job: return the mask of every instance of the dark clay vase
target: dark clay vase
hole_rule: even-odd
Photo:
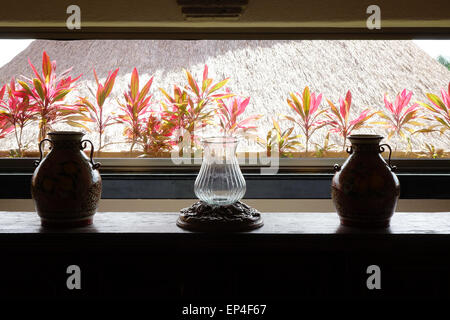
[[[31,190],[37,212],[40,217],[42,226],[61,227],[77,227],[91,224],[101,196],[102,182],[98,169],[101,164],[93,162],[93,146],[90,140],[81,140],[84,134],[80,132],[61,131],[49,133],[49,139],[42,140],[39,145],[41,159],[36,162],[37,167],[33,173]],[[45,141],[51,142],[51,152],[42,160],[42,146]],[[90,159],[86,156],[82,150],[87,147],[87,143],[91,144]]]
[[[390,165],[391,149],[389,145],[385,144],[379,144],[383,137],[378,135],[351,135],[349,138],[352,146],[346,150],[350,155],[342,166],[335,165],[335,174],[332,180],[332,198],[342,225],[354,227],[366,227],[371,228],[388,227],[392,216],[396,207],[400,192],[400,186],[397,176],[392,172],[395,168]],[[381,156],[385,146],[390,150],[388,165]]]

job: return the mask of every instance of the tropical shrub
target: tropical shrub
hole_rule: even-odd
[[[208,67],[206,64],[204,67],[202,82],[200,87],[189,71],[184,70],[187,78],[188,84],[186,87],[190,99],[197,108],[203,108],[209,105],[218,99],[222,99],[231,94],[227,93],[224,93],[220,91],[227,83],[230,78],[226,78],[216,83],[213,83],[213,79],[208,77]]]
[[[439,131],[442,135],[445,131],[450,129],[450,81],[446,92],[445,89],[441,89],[442,100],[436,95],[431,93],[427,93],[427,97],[431,103],[431,104],[420,102],[418,103],[428,110],[432,112],[432,119],[438,123],[430,128],[419,130],[420,132],[427,133],[425,132]]]
[[[105,116],[103,106],[113,89],[115,80],[118,73],[119,69],[114,70],[113,72],[109,72],[104,84],[101,84],[96,73],[95,69],[93,69],[94,77],[97,85],[97,89],[95,95],[91,88],[88,88],[95,99],[93,103],[87,97],[79,97],[78,104],[84,107],[84,111],[79,112],[84,116],[83,121],[94,122],[96,131],[98,135],[98,142],[97,151],[101,151],[104,147],[103,140],[102,138],[107,127],[115,123],[114,116],[112,113]]]
[[[68,95],[74,89],[81,76],[71,78],[69,69],[60,74],[56,74],[56,65],[44,50],[42,58],[42,71],[38,72],[34,65],[28,60],[33,73],[32,77],[23,81],[14,80],[0,88],[0,138],[14,135],[17,148],[9,151],[11,156],[23,156],[27,146],[22,140],[29,124],[35,121],[39,122],[39,140],[43,139],[54,124],[63,122],[89,131],[86,123],[93,123],[98,137],[97,150],[102,150],[108,145],[104,140],[107,127],[120,122],[125,125],[124,133],[132,151],[137,145],[147,155],[171,151],[177,143],[183,142],[184,137],[190,136],[190,147],[194,148],[199,129],[209,125],[217,125],[224,135],[242,135],[257,129],[256,122],[262,115],[246,115],[251,98],[234,94],[226,87],[229,77],[216,82],[208,76],[208,65],[204,66],[202,77],[198,82],[189,71],[183,69],[186,77],[185,85],[180,86],[174,85],[171,94],[160,88],[163,97],[160,110],[155,109],[150,90],[153,82],[153,76],[140,88],[138,70],[134,68],[131,75],[131,81],[118,104],[119,114],[106,112],[105,106],[112,93],[119,69],[109,71],[104,83],[100,81],[94,68],[95,88],[88,88],[93,96],[79,98],[73,105],[67,101]],[[310,91],[309,87],[305,87],[302,93],[290,93],[286,101],[295,114],[281,116],[292,124],[285,130],[281,128],[278,120],[272,120],[273,125],[263,138],[258,137],[257,143],[265,148],[268,154],[278,151],[282,156],[286,156],[304,146],[306,152],[314,146],[316,157],[324,157],[337,146],[330,143],[330,135],[335,132],[342,136],[344,150],[349,134],[368,125],[368,120],[376,114],[382,119],[369,124],[380,126],[388,130],[388,139],[394,137],[405,140],[407,144],[406,153],[412,151],[413,133],[439,132],[443,134],[450,129],[450,82],[447,88],[441,90],[440,96],[431,93],[427,93],[428,102],[411,103],[413,93],[405,89],[396,95],[396,99],[392,101],[384,94],[384,107],[382,111],[371,113],[366,109],[354,117],[350,117],[352,98],[350,91],[336,105],[328,99],[329,109],[321,108],[322,95]],[[421,146],[423,150],[416,155],[437,158],[446,156],[446,151],[428,142]],[[318,129],[328,128],[324,140],[313,142],[312,138]],[[433,121],[432,126],[419,128],[424,125],[419,119]]]
[[[219,124],[224,135],[230,135],[232,136],[245,133],[246,132],[257,128],[254,122],[262,117],[262,115],[253,115],[243,119],[237,120],[244,112],[250,101],[250,97],[233,96],[232,97],[217,99],[218,107],[216,111],[219,119]],[[232,93],[228,90],[226,90],[228,94]]]
[[[142,129],[138,142],[142,147],[145,155],[154,154],[171,151],[172,147],[176,142],[172,137],[175,127],[174,123],[169,120],[164,112],[158,114],[157,112],[152,112],[148,117]]]
[[[259,137],[257,139],[257,143],[264,148],[265,148],[268,156],[271,156],[275,148],[279,155],[284,156],[289,156],[289,153],[292,152],[297,151],[297,147],[302,146],[301,142],[298,139],[302,136],[293,134],[294,128],[295,127],[291,127],[285,130],[281,129],[278,120],[272,119],[273,127],[268,131],[267,136],[263,139]]]
[[[9,134],[14,129],[8,122],[4,117],[0,117],[0,139],[5,138],[5,136]]]
[[[193,132],[195,128],[194,124],[191,120],[194,118],[189,116],[191,115],[188,109],[189,101],[188,94],[186,90],[174,85],[173,92],[174,92],[172,97],[163,89],[159,88],[165,99],[160,102],[162,106],[166,117],[170,118],[170,120],[174,125],[174,127],[178,132],[177,136],[180,143],[183,136],[183,130]],[[199,121],[203,121],[202,117],[200,117]]]
[[[36,111],[36,106],[30,105],[28,96],[20,94],[16,89],[16,84],[14,78],[10,82],[9,86],[4,85],[0,91],[0,122],[3,130],[0,136],[10,132],[14,132],[17,147],[17,151],[13,153],[16,156],[21,157],[23,156],[24,146],[22,142],[22,136],[25,126],[35,119]],[[7,93],[7,99],[3,100],[5,92]]]
[[[438,158],[442,158],[444,155],[444,150],[440,148],[436,148],[434,145],[426,143],[424,143],[425,148],[426,148],[425,152],[426,156],[434,159]]]
[[[39,121],[39,128],[38,141],[45,138],[52,125],[62,120],[66,120],[69,125],[82,126],[78,121],[77,123],[78,118],[69,118],[70,115],[76,113],[80,107],[76,105],[70,105],[65,102],[65,97],[75,88],[75,82],[82,76],[80,75],[73,79],[68,75],[71,70],[71,68],[63,72],[59,75],[56,75],[56,61],[51,62],[49,57],[44,50],[42,61],[42,74],[39,73],[29,59],[29,64],[33,71],[35,78],[28,79],[28,83],[24,81],[18,81],[22,88],[20,95],[23,99],[27,95],[31,104],[37,108],[37,114]]]
[[[447,68],[449,71],[450,69],[450,61],[448,59],[441,55],[440,54],[437,58],[437,61]]]
[[[287,98],[287,103],[291,108],[299,117],[295,118],[285,115],[284,118],[298,125],[302,131],[305,137],[305,146],[306,152],[308,152],[308,148],[311,137],[316,131],[318,129],[325,125],[319,120],[320,115],[322,115],[326,110],[319,110],[319,106],[321,102],[322,98],[322,94],[317,95],[310,92],[309,87],[305,87],[301,96],[299,93],[290,93],[290,98],[291,99]]]
[[[408,139],[404,132],[408,132],[411,134],[415,132],[412,126],[421,126],[423,124],[415,120],[418,119],[423,118],[419,113],[418,109],[419,105],[415,103],[408,107],[413,93],[405,89],[400,93],[398,94],[394,102],[392,104],[388,99],[386,94],[384,97],[384,102],[387,113],[380,111],[376,113],[387,121],[382,121],[374,122],[374,124],[379,124],[384,126],[389,130],[388,139],[395,135],[406,141]]]
[[[336,107],[331,101],[327,99],[330,108],[325,115],[328,119],[327,121],[323,122],[323,125],[327,125],[331,127],[330,132],[337,133],[343,137],[343,151],[345,149],[347,138],[353,131],[363,127],[367,120],[372,117],[375,113],[369,114],[369,109],[366,109],[361,112],[359,116],[352,120],[349,119],[350,110],[352,101],[352,96],[350,91],[348,90],[344,100],[341,96],[339,99],[339,108]]]
[[[170,96],[167,92],[160,88],[165,98],[163,105],[164,109],[167,114],[176,124],[176,128],[178,131],[178,141],[182,140],[185,132],[189,134],[191,141],[191,149],[195,144],[195,131],[204,127],[211,122],[214,110],[212,106],[217,103],[217,99],[224,99],[233,95],[220,90],[225,86],[229,79],[227,78],[216,83],[213,83],[213,79],[208,78],[208,68],[205,64],[201,85],[195,80],[189,71],[184,70],[188,84],[182,89],[175,85],[174,88],[174,96]]]
[[[117,115],[116,120],[125,125],[124,134],[131,145],[130,148],[130,152],[132,152],[135,145],[137,143],[144,126],[147,122],[148,114],[152,105],[151,100],[152,96],[149,92],[153,81],[153,76],[148,80],[141,90],[139,90],[139,77],[137,69],[134,67],[131,77],[131,82],[127,91],[123,93],[125,101],[124,103],[118,101],[119,107],[123,114]]]
[[[330,143],[329,136],[330,138],[330,132],[328,132],[326,136],[322,145],[317,143],[314,143],[315,147],[315,156],[318,157],[323,157],[327,155],[336,145]]]

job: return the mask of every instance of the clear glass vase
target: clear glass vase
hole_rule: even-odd
[[[236,155],[236,151],[238,140],[233,137],[224,136],[222,137],[212,137],[201,140],[204,148],[203,161],[200,170],[195,182],[194,190],[197,197],[202,201],[210,205],[216,205],[220,206],[232,204],[240,200],[244,196],[246,189],[246,185],[245,180],[240,169]]]

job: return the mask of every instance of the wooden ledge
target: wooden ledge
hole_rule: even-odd
[[[450,235],[450,212],[421,212],[395,213],[392,219],[390,229],[354,229],[340,226],[337,214],[332,212],[322,213],[292,213],[285,212],[283,213],[262,213],[265,223],[262,228],[240,234],[261,234],[280,235],[285,234],[296,235],[319,234],[409,234],[415,235],[424,234],[437,234]],[[94,217],[94,225],[82,228],[60,229],[51,229],[41,227],[38,215],[34,212],[12,212],[0,211],[0,235],[8,234],[77,233],[83,234],[88,233],[114,233],[181,234],[192,233],[175,226],[178,213],[156,212],[98,212]]]
[[[340,226],[337,214],[332,212],[322,213],[306,213],[262,213],[265,223],[262,228],[239,234],[278,235],[304,235],[361,234],[384,234],[397,235],[408,234],[412,235],[431,234],[450,235],[450,212],[423,212],[395,213],[391,221],[391,227],[387,229],[355,229]],[[76,234],[94,233],[99,234],[117,233],[124,234],[130,233],[161,234],[191,234],[175,225],[179,213],[155,212],[98,212],[94,217],[94,224],[85,228],[62,229],[49,229],[41,227],[38,215],[33,212],[10,212],[0,211],[0,235],[11,234],[33,234],[54,233],[61,234],[65,233]]]

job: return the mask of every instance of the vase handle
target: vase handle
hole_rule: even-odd
[[[388,166],[389,166],[392,171],[396,171],[397,167],[392,165],[391,164],[391,159],[392,151],[391,147],[387,144],[381,144],[379,147],[380,154],[381,153],[385,151],[384,146],[386,146],[389,150]]]
[[[97,169],[102,165],[99,163],[94,163],[93,158],[94,148],[93,143],[89,140],[82,140],[80,143],[80,149],[83,150],[87,147],[87,143],[89,143],[91,146],[90,158],[90,162],[92,166],[93,169]]]
[[[43,158],[43,154],[42,147],[43,143],[47,141],[50,142],[51,146],[50,149],[52,148],[53,144],[51,140],[46,138],[46,139],[41,140],[39,144],[40,159],[35,161],[34,164],[37,167],[39,165]]]

